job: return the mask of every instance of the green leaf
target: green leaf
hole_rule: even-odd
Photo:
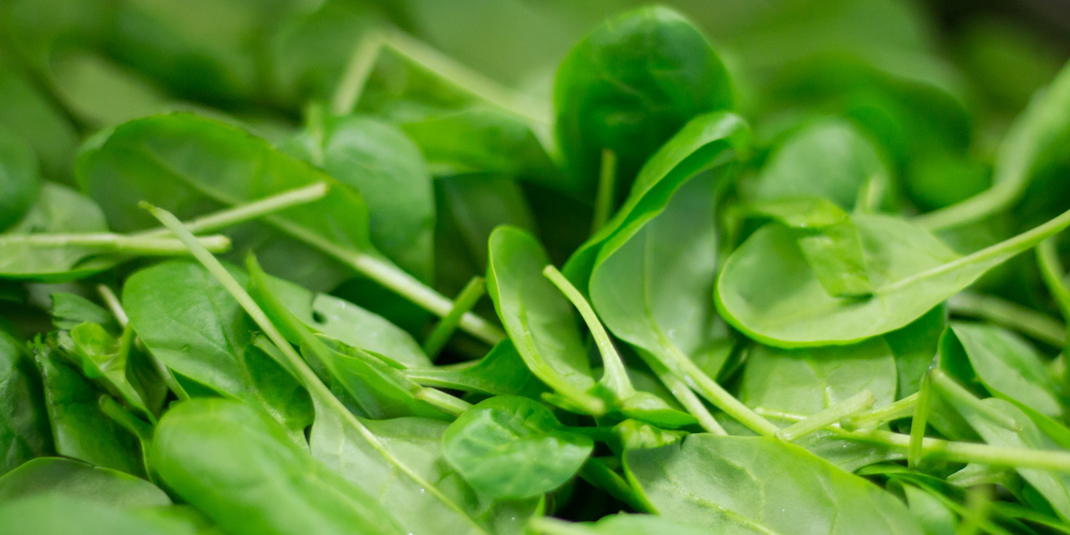
[[[148,510],[139,511],[98,503],[87,502],[80,499],[62,495],[43,495],[35,497],[7,502],[0,506],[0,530],[6,533],[64,535],[104,535],[127,534],[150,535],[196,535],[195,526],[184,518],[150,514]]]
[[[37,158],[32,148],[27,143],[0,126],[0,191],[5,192],[0,198],[0,232],[13,225],[27,213],[35,203],[41,186]]]
[[[587,194],[593,191],[603,148],[612,151],[618,158],[618,175],[626,186],[640,166],[695,115],[732,107],[732,89],[726,69],[703,35],[685,18],[673,10],[658,6],[630,11],[602,23],[586,35],[569,53],[558,69],[555,85],[556,137],[575,191]]]
[[[912,485],[904,485],[903,490],[911,513],[923,528],[926,535],[955,535],[958,522],[953,512],[949,509],[938,499],[933,496],[927,491]]]
[[[0,478],[0,503],[41,495],[60,495],[85,501],[129,508],[140,507],[157,507],[171,505],[171,500],[163,490],[144,480],[119,471],[100,467],[69,459],[48,457],[31,460]]]
[[[103,394],[74,368],[67,364],[67,357],[62,356],[62,350],[56,347],[53,340],[34,343],[34,356],[43,380],[46,405],[57,454],[139,476],[145,475],[145,469],[141,462],[141,453],[136,438],[116,423],[100,409],[99,399]]]
[[[917,392],[919,387],[921,378],[933,363],[937,353],[940,339],[947,326],[947,310],[945,306],[938,306],[906,326],[882,336],[895,355],[898,372],[898,400]]]
[[[51,313],[53,326],[61,330],[69,330],[83,323],[96,323],[106,328],[110,332],[118,332],[118,326],[114,317],[109,311],[82,296],[66,292],[51,293],[52,303]]]
[[[0,235],[0,277],[48,281],[47,282],[72,280],[102,271],[113,266],[116,262],[103,258],[94,260],[93,255],[100,254],[99,249],[68,246],[49,248],[38,248],[21,241],[11,240],[4,241],[5,237],[50,233],[89,233],[108,232],[108,228],[100,208],[91,200],[63,186],[44,182],[36,203],[22,219],[5,233]]]
[[[654,512],[681,522],[703,527],[714,533],[820,535],[872,534],[921,535],[921,531],[903,504],[870,482],[841,470],[798,447],[771,438],[722,436],[699,434],[686,437],[681,444],[648,450],[629,450],[624,457],[627,474]]]
[[[272,292],[290,312],[306,326],[314,331],[334,338],[350,346],[378,354],[407,367],[427,366],[431,363],[416,340],[408,333],[380,316],[366,310],[355,304],[327,294],[311,292],[300,286],[278,278],[267,277],[268,286]],[[289,340],[297,345],[301,342],[296,336]],[[285,333],[289,336],[294,333]]]
[[[53,452],[52,434],[42,390],[41,377],[23,343],[0,330],[0,386],[0,475],[7,473],[27,461]]]
[[[541,495],[561,486],[577,473],[593,451],[593,442],[589,437],[566,429],[546,406],[527,398],[500,396],[483,401],[471,408],[450,425],[443,437],[443,451],[447,460],[477,491],[496,498],[521,499]]]
[[[401,131],[392,125],[370,118],[350,116],[337,118],[323,118],[320,124],[313,124],[291,143],[301,157],[325,171],[340,182],[358,191],[367,206],[371,243],[399,266],[425,282],[430,280],[434,271],[432,250],[435,209],[431,175],[416,144]]]
[[[536,398],[547,389],[545,385],[535,377],[527,367],[512,341],[507,340],[498,344],[474,365],[458,365],[429,368],[414,367],[403,371],[407,377],[423,385],[500,396],[514,395]]]
[[[857,214],[852,217],[861,237],[867,272],[873,288],[873,296],[857,298],[832,297],[824,290],[789,229],[776,225],[766,225],[754,234],[728,258],[717,281],[716,302],[724,318],[750,337],[769,345],[788,347],[848,344],[904,327],[972,283],[989,270],[1070,225],[1069,212],[1030,231],[967,256],[960,256],[929,233],[905,221],[887,216]]]
[[[622,514],[608,515],[594,523],[570,523],[551,518],[538,519],[532,523],[533,533],[545,535],[593,535],[597,534],[628,535],[661,535],[665,534],[682,535],[708,535],[709,531],[701,528],[679,523],[675,520],[656,515]]]
[[[42,174],[55,181],[68,183],[72,158],[77,149],[79,138],[74,126],[58,105],[39,91],[24,74],[3,58],[0,62],[0,94],[4,95],[6,105],[0,108],[0,124],[21,138],[32,147],[41,166]],[[91,2],[80,5],[90,6]]]
[[[224,530],[235,535],[320,533],[325,534],[363,533],[400,535],[405,533],[375,498],[316,461],[305,449],[292,442],[286,431],[266,414],[237,402],[219,399],[200,399],[184,402],[168,411],[157,427],[150,457],[152,465],[169,488],[203,512]]]
[[[604,258],[627,241],[666,207],[675,193],[682,185],[701,171],[728,167],[748,150],[751,136],[747,125],[739,116],[729,113],[711,113],[694,118],[652,156],[640,172],[625,203],[612,218],[572,255],[563,270],[567,277],[585,294],[593,270],[600,256]],[[606,246],[612,240],[613,246]],[[604,247],[607,253],[600,253]]]
[[[945,370],[964,381],[978,383],[992,395],[1019,405],[1024,405],[1048,417],[1059,419],[1064,413],[1062,397],[1058,393],[1057,384],[1038,353],[1024,340],[1013,333],[995,326],[957,322],[952,322],[949,331],[942,340],[940,351],[940,364]]]
[[[115,338],[97,323],[84,323],[75,327],[69,331],[69,338],[60,336],[60,344],[80,367],[82,372],[87,378],[100,384],[108,391],[145,415],[152,417],[147,404],[135,387],[128,378],[128,359],[133,348],[133,331],[125,332],[122,338]]]
[[[307,393],[285,367],[252,345],[251,325],[239,305],[205,269],[193,263],[177,261],[160,264],[140,271],[127,278],[122,298],[131,326],[151,353],[176,373],[222,395],[234,397],[263,408],[277,418],[296,437],[302,436],[312,419],[312,406]],[[244,275],[234,270],[234,274],[242,279]]]
[[[852,210],[859,198],[859,192],[875,181],[887,192],[890,188],[890,174],[873,143],[852,124],[840,118],[830,118],[815,122],[793,134],[772,154],[760,173],[752,180],[743,183],[741,187],[752,200],[772,200],[797,197],[820,197],[830,200],[844,210]]]
[[[572,305],[543,274],[543,268],[550,264],[549,258],[534,237],[522,230],[512,227],[505,226],[495,229],[490,238],[487,288],[505,328],[524,361],[533,374],[553,389],[570,408],[597,415],[605,411],[605,402],[589,392],[596,385],[591,375],[587,354]]]

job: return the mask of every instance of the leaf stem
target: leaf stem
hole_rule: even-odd
[[[640,500],[636,498],[634,490],[623,477],[611,469],[600,459],[591,457],[583,466],[580,472],[580,477],[597,487],[605,491],[618,500],[629,505],[632,509],[642,512],[650,512],[648,507]]]
[[[777,431],[776,436],[782,440],[790,442],[826,427],[846,417],[868,409],[875,403],[876,399],[870,390],[863,391],[839,403],[833,405],[807,418]]]
[[[988,295],[981,295],[968,292],[962,292],[948,299],[949,309],[958,316],[979,317],[1017,331],[1037,340],[1061,348],[1066,344],[1067,338],[1066,328],[1057,320],[1047,315],[1009,301]]]
[[[415,392],[414,397],[418,400],[423,401],[454,417],[458,417],[472,407],[473,405],[461,399],[443,392],[434,388],[424,387]]]
[[[660,359],[668,368],[693,389],[708,400],[719,409],[757,433],[764,436],[775,436],[780,428],[756,413],[733,396],[711,378],[673,345],[666,344]]]
[[[329,184],[321,182],[308,186],[295,189],[223,210],[184,223],[185,227],[194,234],[212,232],[238,224],[253,220],[291,207],[316,201],[326,196],[330,189]],[[165,237],[171,234],[165,227],[135,234],[141,237]]]
[[[917,401],[914,407],[910,430],[910,440],[907,453],[907,459],[908,467],[916,469],[920,466],[923,459],[923,443],[930,407],[931,373],[926,373],[922,377],[920,382]]]
[[[588,302],[563,274],[552,265],[546,265],[543,270],[543,275],[553,283],[577,309],[589,329],[602,356],[604,371],[601,383],[622,400],[634,394],[635,390],[627,374],[627,369],[604,327]]]
[[[616,197],[616,182],[617,160],[616,154],[611,149],[603,149],[601,155],[600,170],[591,228],[591,235],[596,234],[607,222],[611,214]]]
[[[919,396],[916,391],[915,393],[889,404],[873,410],[853,415],[841,420],[841,425],[847,430],[870,429],[891,421],[912,416],[915,404]]]
[[[993,410],[940,369],[932,369],[928,374],[932,383],[940,389],[940,394],[963,404],[968,405],[989,420],[1006,429],[1014,431],[1020,431],[1020,426],[1011,418]]]
[[[433,362],[445,346],[456,330],[463,315],[469,312],[486,292],[485,280],[478,276],[472,278],[453,301],[453,307],[435,326],[425,341],[423,347],[425,353]]]
[[[595,532],[587,528],[576,527],[573,522],[564,521],[551,517],[539,517],[537,516],[530,519],[527,525],[528,531],[534,534],[541,535],[590,535]]]
[[[188,254],[188,251],[182,242],[173,238],[162,238],[135,236],[110,233],[85,233],[83,234],[10,234],[0,237],[0,247],[18,245],[44,249],[74,247],[90,249],[119,254],[144,256]],[[227,252],[231,244],[229,238],[219,235],[198,238],[206,249],[215,252]]]
[[[717,421],[702,401],[686,383],[670,371],[659,361],[651,355],[640,349],[639,354],[658,378],[669,390],[681,405],[693,416],[697,419],[701,427],[712,434],[721,435],[728,434]]]
[[[1065,271],[1059,258],[1055,238],[1049,238],[1038,245],[1036,250],[1038,266],[1044,282],[1059,308],[1065,323],[1070,322],[1070,290],[1063,282]],[[1063,329],[1063,342],[1057,346],[1062,348],[1066,342],[1067,329]]]
[[[355,47],[331,101],[331,111],[336,115],[342,116],[352,114],[360,100],[364,88],[385,43],[385,37],[382,31],[376,30],[368,30]]]

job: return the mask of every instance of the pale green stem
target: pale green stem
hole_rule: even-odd
[[[856,201],[855,213],[873,213],[877,211],[884,193],[885,187],[885,182],[882,176],[878,175],[873,175],[868,178],[863,186],[859,191],[858,197]]]
[[[472,407],[471,404],[461,399],[443,392],[434,388],[425,388],[418,389],[414,396],[417,400],[423,401],[433,406],[446,413],[456,417],[462,414]]]
[[[875,403],[876,399],[870,390],[865,390],[848,399],[833,405],[801,421],[779,430],[775,436],[785,441],[791,442],[833,424],[846,417],[868,409]]]
[[[1059,258],[1055,238],[1050,238],[1037,246],[1037,261],[1044,282],[1059,308],[1065,323],[1070,322],[1070,291],[1064,283],[1065,271]],[[1059,344],[1059,348],[1065,345],[1066,328],[1062,332],[1064,336],[1063,344]]]
[[[140,339],[135,339],[139,349],[143,350],[166,385],[181,400],[187,400],[191,397],[177,381],[169,368],[154,354],[145,347]],[[129,322],[128,317],[118,298],[110,288],[103,284],[97,284],[97,290],[106,305],[110,309],[120,326],[126,330]]]
[[[183,224],[194,234],[212,232],[238,224],[254,220],[259,218],[291,207],[316,201],[326,196],[329,191],[330,187],[327,183],[317,183],[312,185],[288,191],[197,218]],[[170,235],[170,231],[166,227],[134,234],[134,236],[147,237],[165,237]]]
[[[914,408],[910,431],[910,441],[907,453],[908,467],[917,469],[921,464],[924,453],[922,448],[930,406],[931,377],[929,372],[921,377],[917,399]]]
[[[586,299],[579,292],[553,265],[546,265],[543,270],[543,275],[553,283],[577,309],[589,329],[602,356],[604,372],[601,382],[621,400],[634,394],[635,390],[627,374],[627,369],[604,327]]]
[[[940,369],[934,369],[929,371],[929,376],[933,384],[939,388],[941,394],[960,403],[968,405],[987,419],[1006,429],[1014,431],[1021,431],[1020,427],[1014,419],[992,409]]]
[[[171,238],[163,238],[132,236],[110,233],[87,233],[85,234],[11,234],[0,237],[0,247],[14,245],[28,246],[34,248],[60,248],[73,247],[98,250],[104,252],[121,254],[150,256],[159,255],[183,255],[188,253],[181,241]],[[199,239],[203,246],[212,252],[227,252],[230,247],[230,239],[224,236],[207,236]]]
[[[974,263],[983,262],[998,256],[1012,256],[1028,250],[1045,239],[1052,236],[1065,229],[1070,223],[1070,209],[1043,224],[1009,239],[985,248],[976,252],[928,270],[900,280],[878,290],[879,293],[889,293],[902,287],[906,287],[916,282],[940,275]]]
[[[384,44],[412,62],[430,71],[438,74],[459,88],[481,99],[536,123],[550,124],[550,112],[533,105],[531,99],[520,97],[516,92],[506,88],[461,64],[424,43],[396,30],[386,35]]]
[[[962,521],[956,530],[954,535],[976,535],[980,530],[987,518],[990,499],[985,488],[972,488],[967,495],[967,509]]]
[[[550,517],[543,517],[537,516],[531,518],[527,525],[528,532],[537,535],[590,535],[595,532],[588,528],[577,527],[574,523]]]
[[[964,316],[982,318],[1020,332],[1037,340],[1058,347],[1063,347],[1066,343],[1066,329],[1062,323],[1047,315],[1015,303],[991,296],[974,294],[969,292],[962,292],[948,299],[948,305],[952,313]]]
[[[991,188],[953,205],[925,214],[920,215],[913,219],[915,223],[931,231],[957,227],[979,221],[991,215],[1010,207],[1017,199],[1016,191],[1013,187],[1003,186],[1004,183],[998,183]]]
[[[428,357],[434,360],[444,347],[457,329],[462,316],[470,311],[485,293],[485,280],[481,277],[473,277],[460,292],[453,302],[453,306],[449,313],[441,319],[428,336],[424,344],[423,348]]]
[[[641,355],[658,378],[688,412],[698,420],[700,426],[708,432],[719,435],[724,435],[728,434],[709,411],[705,404],[697,396],[693,390],[682,380],[671,372],[659,361],[640,350]]]
[[[1070,452],[1008,447],[998,447],[985,444],[949,441],[933,438],[924,438],[922,444],[923,458],[963,463],[974,463],[1015,468],[1029,468],[1070,473]],[[838,425],[834,424],[826,428],[847,440],[883,445],[901,450],[905,453],[910,446],[911,436],[884,430],[847,431]],[[787,421],[802,421],[806,416],[781,411],[759,410],[762,414]]]
[[[846,429],[850,430],[875,428],[885,423],[899,419],[912,416],[915,404],[920,396],[916,392],[907,397],[876,409],[851,416],[841,420],[841,425]]]
[[[360,100],[364,88],[378,58],[384,44],[384,34],[378,30],[368,30],[355,47],[331,101],[331,111],[336,115],[342,116],[352,114]]]
[[[191,253],[241,306],[254,322],[278,349],[296,374],[299,381],[308,391],[317,409],[326,408],[338,416],[340,420],[357,432],[376,452],[391,462],[395,468],[445,504],[452,506],[453,502],[401,461],[380,442],[379,438],[364,426],[333,394],[284,337],[244,288],[211,253],[204,248],[173,214],[143,202],[141,206],[147,209],[189,247]]]
[[[613,209],[616,197],[616,186],[617,156],[612,150],[603,149],[601,155],[600,171],[592,220],[591,233],[593,235],[604,226],[610,217]]]
[[[729,393],[715,381],[707,375],[685,355],[672,345],[665,345],[665,350],[660,357],[661,361],[693,389],[708,400],[716,407],[760,435],[767,436],[775,436],[779,428],[749,408]]]

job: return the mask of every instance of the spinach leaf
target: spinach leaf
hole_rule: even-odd
[[[595,523],[569,523],[550,518],[546,519],[534,519],[531,529],[537,534],[548,535],[583,535],[604,534],[627,535],[656,535],[670,533],[678,535],[698,535],[709,534],[707,530],[701,528],[679,523],[673,519],[655,515],[626,514],[608,515]]]
[[[150,457],[152,465],[171,489],[202,511],[228,533],[245,534],[352,533],[355,528],[362,533],[383,534],[404,534],[395,519],[372,496],[320,464],[304,449],[291,441],[287,431],[266,414],[237,402],[219,399],[198,399],[182,403],[168,411],[157,427]]]
[[[114,338],[97,323],[83,323],[70,330],[67,337],[61,336],[59,343],[80,367],[82,372],[87,378],[100,384],[108,391],[148,417],[154,419],[153,415],[135,386],[128,378],[128,360],[133,349],[133,330],[126,330],[121,338]]]
[[[42,175],[58,182],[69,182],[71,161],[79,142],[78,134],[75,127],[61,109],[35,86],[26,74],[5,57],[0,57],[0,94],[4,95],[6,104],[0,111],[0,123],[12,133],[20,137],[32,147],[40,164]]]
[[[24,345],[0,329],[0,384],[0,468],[0,476],[36,457],[51,454],[53,450],[52,434],[43,394],[40,375]]]
[[[770,345],[790,347],[851,343],[889,332],[909,324],[995,267],[1070,225],[1070,211],[1028,232],[969,255],[961,256],[924,230],[895,217],[856,214],[852,218],[860,234],[873,294],[869,297],[833,297],[827,293],[810,267],[790,231],[778,225],[767,225],[754,234],[728,258],[718,279],[715,296],[718,309],[729,322],[752,338]]]
[[[694,116],[733,106],[732,88],[724,65],[703,36],[689,21],[675,11],[659,6],[627,12],[597,26],[574,47],[559,67],[555,81],[556,137],[574,191],[589,194],[593,191],[603,149],[611,150],[617,157],[618,177],[628,186],[634,174],[652,154]]]
[[[323,118],[294,140],[292,145],[299,156],[319,167],[344,184],[358,191],[367,205],[369,233],[372,244],[402,268],[426,282],[433,275],[433,227],[435,212],[432,179],[418,147],[402,132],[392,125],[369,118],[351,116],[338,118]]]
[[[477,404],[452,423],[443,436],[443,452],[445,457],[467,482],[480,492],[496,498],[519,499],[541,495],[562,485],[576,474],[593,451],[593,442],[588,436],[566,429],[546,406],[526,398],[507,396],[497,396]]]
[[[1058,419],[1064,414],[1063,399],[1056,383],[1035,349],[1015,334],[995,326],[953,322],[941,342],[940,363],[942,368],[962,380],[978,383],[991,394],[1018,405],[1024,405],[1046,416]]]
[[[772,438],[722,436],[700,434],[687,437],[680,444],[654,449],[630,450],[623,455],[627,473],[652,511],[670,518],[717,532],[744,533],[782,533],[834,535],[853,533],[892,534],[919,534],[923,533],[902,503],[864,479],[847,473],[797,447]]]
[[[155,507],[171,505],[171,500],[163,490],[144,480],[125,473],[68,459],[47,457],[32,460],[0,477],[0,503],[42,495],[60,495],[85,501],[124,507]]]
[[[877,147],[861,132],[844,119],[830,118],[812,124],[795,133],[775,150],[759,174],[741,185],[748,198],[768,200],[809,196],[827,198],[844,210],[851,210],[859,200],[861,192],[870,187],[877,187],[886,192],[890,190],[891,174],[882,160]]]
[[[146,475],[141,461],[141,454],[136,438],[116,423],[102,411],[99,400],[103,394],[74,368],[69,365],[54,340],[36,341],[33,348],[35,360],[43,380],[46,406],[54,440],[56,453],[96,465],[140,476]]]
[[[908,325],[883,336],[884,341],[888,344],[895,356],[898,373],[898,398],[902,399],[917,392],[922,377],[933,363],[936,357],[941,337],[948,323],[946,306],[938,306]]]
[[[52,293],[52,306],[51,313],[53,325],[57,328],[63,330],[69,330],[83,323],[94,323],[103,327],[109,332],[118,332],[118,326],[112,314],[102,307],[80,295],[66,292]]]
[[[160,264],[140,271],[129,277],[123,289],[122,299],[132,327],[149,351],[175,373],[219,395],[230,396],[264,408],[281,422],[295,437],[299,437],[311,422],[313,408],[306,392],[283,365],[252,345],[251,325],[240,307],[208,272],[195,264],[177,261]]]
[[[555,402],[560,402],[570,409],[589,414],[603,414],[606,409],[605,401],[589,392],[596,386],[591,374],[587,354],[571,304],[543,274],[543,270],[550,262],[545,252],[533,236],[517,228],[504,226],[495,229],[490,238],[487,277],[487,289],[494,302],[499,315],[517,350],[532,373],[556,392]]]
[[[7,502],[0,506],[0,529],[7,533],[46,533],[50,535],[110,535],[122,533],[136,533],[142,535],[196,535],[195,526],[182,518],[148,514],[148,510],[142,511],[89,502],[63,495],[43,495],[35,497]]]
[[[444,366],[431,368],[414,367],[402,371],[408,378],[422,385],[502,396],[522,396],[536,398],[546,390],[546,386],[531,373],[512,341],[506,340],[498,344],[479,361],[473,365]]]
[[[24,216],[35,203],[39,192],[41,179],[39,175],[37,158],[33,150],[28,144],[5,129],[0,128],[0,189],[4,194],[0,199],[0,231],[6,230]]]

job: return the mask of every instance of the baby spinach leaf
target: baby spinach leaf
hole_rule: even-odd
[[[102,393],[75,369],[68,365],[62,353],[53,340],[35,342],[34,347],[34,356],[43,380],[47,411],[55,443],[55,451],[60,455],[88,462],[95,465],[141,476],[146,474],[141,462],[141,455],[136,438],[116,423],[101,410],[99,402]]]
[[[1070,225],[1069,212],[1030,231],[967,256],[957,254],[929,233],[909,223],[893,217],[857,214],[852,218],[860,234],[873,294],[869,297],[832,297],[824,290],[788,229],[777,225],[766,225],[752,236],[728,258],[717,282],[716,301],[718,309],[727,320],[750,337],[770,345],[789,347],[852,343],[903,327],[971,284],[989,270]]]
[[[71,161],[79,142],[78,133],[63,110],[38,89],[22,71],[6,58],[0,58],[0,94],[4,94],[6,104],[0,111],[0,123],[12,133],[20,137],[32,147],[40,164],[42,175],[58,182],[69,182]]]
[[[609,515],[594,523],[569,523],[551,518],[544,518],[532,519],[531,528],[534,533],[544,535],[588,535],[603,534],[626,535],[657,535],[671,533],[675,535],[700,535],[709,534],[708,530],[701,528],[680,523],[674,519],[654,515],[622,514]]]
[[[950,373],[964,381],[978,383],[991,394],[1018,405],[1025,405],[1048,417],[1059,419],[1064,412],[1062,399],[1059,395],[1056,383],[1035,349],[1017,335],[996,326],[958,322],[953,322],[941,342],[940,355],[941,366]]]
[[[433,227],[435,211],[432,179],[418,147],[402,132],[392,125],[370,118],[352,116],[321,118],[320,124],[313,124],[291,143],[300,156],[328,173],[340,182],[357,190],[367,205],[369,231],[372,244],[399,266],[426,282],[433,275]]]
[[[999,147],[993,172],[993,185],[990,189],[954,205],[922,216],[919,222],[929,228],[947,228],[978,221],[988,216],[1008,208],[1021,198],[1032,177],[1064,152],[1070,135],[1066,122],[1061,120],[1070,110],[1070,66],[1064,66],[1047,88],[1037,93],[1008,131]]]
[[[921,378],[933,363],[937,353],[940,339],[947,326],[947,308],[941,304],[908,325],[884,335],[883,338],[895,355],[898,372],[898,399],[917,393]]]
[[[319,463],[303,448],[292,442],[287,432],[266,414],[237,402],[220,399],[200,399],[184,402],[168,411],[157,427],[150,457],[152,465],[171,489],[203,512],[224,530],[236,534],[292,534],[309,533],[340,534],[353,532],[400,535],[405,533],[390,514],[369,494]]]
[[[521,228],[534,234],[536,230],[534,217],[522,190],[514,180],[501,176],[485,174],[472,174],[438,178],[435,185],[441,190],[441,210],[448,214],[477,269],[473,274],[485,272],[487,260],[487,245],[489,237],[494,228],[500,225],[509,225]],[[435,251],[439,255],[445,252]]]
[[[39,175],[37,158],[33,150],[27,143],[0,126],[0,191],[5,192],[0,198],[0,231],[6,230],[24,216],[35,203],[39,192],[41,179]]]
[[[574,47],[559,67],[555,83],[556,138],[575,191],[587,194],[593,191],[603,149],[611,150],[617,156],[619,176],[627,185],[634,174],[654,152],[695,115],[732,107],[732,87],[725,67],[702,34],[684,17],[668,8],[657,6],[627,12],[597,26]]]
[[[70,330],[67,336],[60,335],[59,342],[75,364],[80,366],[82,372],[87,378],[100,384],[108,391],[148,417],[153,417],[146,403],[128,377],[128,359],[133,348],[133,330],[126,330],[121,338],[114,338],[97,323],[83,323]]]
[[[593,442],[589,437],[566,429],[546,406],[527,398],[508,396],[498,396],[479,403],[467,411],[451,424],[443,436],[443,452],[445,457],[461,476],[479,492],[495,498],[520,499],[541,495],[562,485],[576,474],[593,451]]]
[[[430,361],[416,341],[410,334],[383,318],[352,303],[328,294],[314,293],[290,282],[272,277],[267,277],[267,287],[294,316],[310,329],[338,340],[348,345],[381,355],[404,366],[429,366]],[[301,341],[295,337],[290,341],[298,345]]]
[[[112,314],[102,307],[91,301],[79,295],[66,292],[59,292],[51,294],[52,302],[51,314],[53,325],[60,330],[70,330],[79,325],[86,322],[98,324],[103,327],[109,332],[118,332],[118,326]]]
[[[904,494],[911,513],[922,527],[927,535],[955,535],[958,522],[953,512],[949,509],[938,499],[925,490],[911,485],[903,485]]]
[[[891,176],[876,147],[868,138],[848,121],[838,118],[828,118],[809,125],[794,134],[775,150],[759,174],[741,185],[748,198],[770,200],[799,197],[820,197],[830,200],[844,210],[851,210],[859,199],[860,192],[874,183],[885,191],[889,190]]]
[[[50,535],[108,535],[134,533],[141,535],[196,535],[195,526],[182,518],[151,514],[146,510],[136,510],[98,503],[87,502],[77,498],[59,494],[39,496],[7,502],[0,506],[0,530],[6,533],[46,533]]]
[[[740,400],[752,407],[758,407],[808,416],[819,412],[864,390],[868,390],[877,398],[874,407],[886,405],[896,400],[896,364],[891,350],[883,340],[877,338],[849,346],[830,346],[790,350],[758,345],[748,353],[740,391]]]
[[[160,264],[140,271],[126,279],[122,298],[131,326],[151,353],[176,373],[221,395],[230,396],[264,408],[281,422],[297,438],[312,420],[312,407],[306,392],[285,367],[252,345],[251,326],[241,308],[206,270],[194,263],[177,261]],[[236,276],[246,278],[234,269]]]
[[[29,461],[0,478],[0,503],[41,495],[57,494],[90,502],[126,507],[155,507],[171,505],[171,500],[163,490],[144,480],[119,471],[95,466],[70,459],[46,457]]]
[[[502,396],[522,396],[536,398],[547,389],[545,385],[535,377],[527,367],[512,341],[506,340],[499,343],[478,362],[473,365],[459,365],[428,368],[414,367],[402,371],[408,378],[422,385]]]
[[[849,474],[797,447],[772,438],[756,437],[738,437],[697,434],[685,438],[682,443],[657,449],[631,450],[624,454],[626,472],[652,511],[681,522],[703,527],[714,532],[745,533],[780,533],[833,535],[857,533],[919,535],[923,533],[901,502],[866,480]]]
[[[642,168],[625,203],[606,224],[572,254],[563,271],[582,292],[587,293],[587,286],[599,256],[607,257],[635,234],[651,219],[664,210],[676,191],[687,181],[703,170],[727,167],[749,149],[750,133],[745,122],[737,115],[722,112],[703,115],[691,120],[656,152]],[[605,247],[611,239],[615,246]]]
[[[53,453],[53,441],[39,374],[24,344],[18,341],[0,329],[0,385],[0,455],[0,476],[36,457]]]
[[[571,304],[542,273],[544,267],[550,263],[545,252],[533,236],[517,228],[504,226],[495,229],[490,238],[487,289],[494,302],[499,315],[517,350],[533,374],[553,389],[571,407],[590,414],[601,414],[606,410],[605,402],[589,392],[596,384],[591,375],[587,354]]]

